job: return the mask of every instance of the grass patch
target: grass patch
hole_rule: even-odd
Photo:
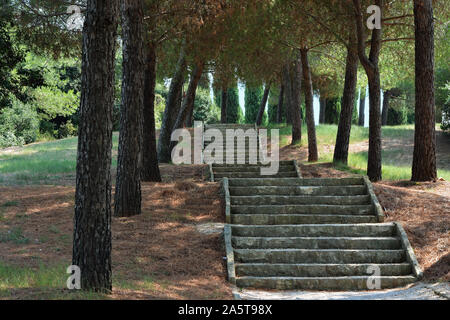
[[[12,207],[16,207],[20,204],[19,203],[18,201],[8,201],[0,205],[0,207],[5,208]]]
[[[12,229],[5,232],[1,232],[0,235],[0,242],[12,242],[16,244],[26,244],[30,242],[28,238],[23,235],[23,231],[20,227],[16,227]]]

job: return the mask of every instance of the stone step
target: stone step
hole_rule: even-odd
[[[340,264],[353,263],[399,263],[406,262],[406,255],[404,249],[396,250],[377,250],[355,249],[234,249],[234,258],[236,262],[247,263],[286,263],[290,264],[295,263],[336,263]]]
[[[231,196],[231,205],[271,205],[294,204],[315,204],[338,205],[359,205],[370,204],[370,195],[342,196],[292,196],[270,195],[264,196]]]
[[[240,277],[236,278],[236,285],[239,287],[245,287],[284,290],[294,290],[298,289],[305,290],[336,290],[340,291],[353,290],[368,290],[368,284],[369,276],[355,276],[351,277]],[[416,281],[415,277],[411,275],[406,276],[388,276],[380,277],[380,289],[385,289],[405,286]]]
[[[400,239],[395,237],[232,237],[232,242],[233,248],[240,249],[308,249],[401,249],[401,244]]]
[[[376,264],[276,264],[254,263],[244,264],[238,263],[235,265],[236,275],[238,276],[269,277],[336,277],[363,276],[372,275],[373,273],[370,268],[375,266],[380,269],[380,276],[404,276],[412,274],[412,269],[409,263]]]
[[[233,236],[252,237],[336,237],[390,237],[395,236],[396,231],[394,223],[369,223],[367,224],[321,224],[285,225],[265,225],[261,226],[255,225],[232,225],[231,227]]]
[[[225,164],[212,164],[213,168],[229,168],[227,167],[236,168],[234,167],[241,168],[247,168],[257,166],[257,167],[264,166],[268,166],[270,165],[254,164],[239,165],[237,164],[229,164],[223,163]],[[280,167],[286,165],[293,165],[293,161],[278,161]],[[247,179],[235,179],[238,180],[243,180],[245,181]]]
[[[268,186],[272,187],[279,186],[306,186],[310,187],[315,186],[363,186],[364,184],[363,178],[357,177],[355,178],[329,179],[313,178],[301,178],[279,179],[275,180],[271,179],[256,179],[252,180],[246,179],[240,179],[234,178],[229,180],[229,185],[232,187],[246,186],[244,187],[253,186]],[[280,162],[281,166],[285,162]],[[215,167],[216,165],[212,166]]]
[[[240,187],[230,186],[230,195],[234,196],[271,195],[307,195],[312,196],[321,195],[336,196],[359,195],[366,195],[367,193],[366,187],[362,185],[361,186],[357,185],[357,186],[286,186],[239,186]],[[230,180],[234,180],[232,176]]]
[[[255,166],[247,167],[240,166],[238,167],[214,167],[213,165],[213,169],[214,173],[231,172],[260,172],[261,168],[263,167],[267,168],[271,166],[262,166],[254,165]],[[279,172],[284,172],[295,171],[295,169],[294,165],[282,165],[284,166],[279,166]]]
[[[238,214],[231,214],[231,222],[235,224],[248,225],[269,225],[292,224],[334,224],[374,223],[378,222],[376,215],[345,215],[331,214],[329,215],[307,214]]]
[[[262,175],[258,172],[221,172],[219,173],[214,173],[214,178],[216,179],[220,179],[224,177],[238,177],[243,178],[241,177],[255,178],[262,177]],[[291,172],[278,172],[276,175],[266,176],[263,177],[276,177],[278,178],[283,177],[294,177],[298,174],[294,171]]]
[[[369,215],[373,213],[373,209],[372,205],[327,205],[317,204],[311,205],[295,205],[292,204],[288,205],[231,205],[231,214],[333,214],[356,215]]]

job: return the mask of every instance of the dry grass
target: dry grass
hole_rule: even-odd
[[[165,181],[159,184],[146,182],[142,187],[143,199],[143,211],[141,215],[129,218],[113,218],[113,250],[112,254],[114,285],[112,298],[123,299],[232,299],[231,290],[226,280],[226,270],[223,259],[225,255],[221,236],[199,234],[194,225],[205,222],[224,222],[219,191],[219,184],[202,182],[204,168],[197,166],[163,166],[162,173]],[[0,223],[0,233],[15,228],[21,228],[23,236],[29,239],[28,243],[19,244],[13,241],[0,242],[0,263],[18,268],[29,267],[37,272],[42,266],[69,265],[71,260],[74,195],[74,187],[22,187],[0,188],[1,198],[0,205],[10,203],[3,207],[3,217]],[[61,296],[62,288],[48,288],[30,287],[28,288],[8,288],[7,292],[2,293],[6,298],[27,299]],[[66,279],[67,275],[63,273],[59,277]],[[186,177],[194,178],[180,180]]]

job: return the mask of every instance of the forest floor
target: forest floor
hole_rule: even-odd
[[[66,289],[66,268],[71,264],[74,197],[76,138],[0,150],[0,299],[233,299],[232,289],[226,280],[223,241],[220,233],[204,233],[201,228],[209,230],[209,224],[224,222],[218,183],[205,182],[205,166],[183,166],[161,165],[163,184],[144,183],[142,188],[143,202],[143,215],[129,218],[113,218],[113,295],[107,296],[91,293],[74,292]],[[425,282],[450,281],[450,182],[440,181],[433,183],[412,183],[405,179],[389,180],[374,184],[375,191],[386,213],[387,221],[399,221],[404,226],[425,276]],[[307,148],[300,146],[283,146],[280,152],[282,159],[298,159],[303,177],[343,177],[362,172],[359,168],[335,167],[325,160],[333,149],[326,141],[332,141],[331,135],[320,143],[321,163],[306,164]],[[389,154],[405,154],[403,161],[409,161],[407,154],[412,154],[410,134],[408,130],[392,137],[404,141],[392,142],[385,136],[383,145],[402,149]],[[441,159],[450,156],[450,139],[438,132],[438,161],[441,168],[450,165],[450,161]],[[362,137],[352,142],[350,150],[357,153],[366,153],[367,144]],[[114,147],[117,148],[117,135],[114,135]]]

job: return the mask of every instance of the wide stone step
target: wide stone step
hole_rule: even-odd
[[[322,249],[399,249],[402,247],[399,239],[395,237],[232,237],[232,244],[234,248],[239,249]]]
[[[309,187],[314,186],[351,186],[355,185],[359,186],[363,186],[364,182],[362,178],[358,177],[354,178],[331,179],[313,178],[302,178],[280,179],[276,180],[270,179],[259,179],[255,180],[243,179],[230,179],[228,184],[232,187],[246,186],[270,186],[268,187],[283,186],[285,187],[290,186],[305,186]]]
[[[359,205],[370,204],[370,195],[342,196],[291,196],[268,195],[264,196],[231,196],[231,205],[271,205],[294,204],[313,204],[336,205]]]
[[[235,265],[236,275],[239,276],[269,277],[322,277],[365,276],[373,274],[373,267],[378,267],[380,271],[380,276],[404,276],[412,274],[412,269],[409,263],[377,264],[276,264],[254,263],[244,264],[238,263]]]
[[[214,178],[216,179],[220,179],[226,177],[238,177],[243,178],[241,177],[255,178],[262,177],[261,173],[259,172],[221,172],[219,173],[214,173]],[[290,172],[278,172],[277,174],[269,176],[264,176],[263,177],[294,177],[298,174],[294,171]]]
[[[213,169],[216,168],[221,168],[225,167],[225,168],[229,167],[234,168],[236,167],[241,168],[245,168],[257,166],[257,167],[264,166],[264,165],[258,164],[247,164],[243,165],[233,164],[228,164],[224,163],[222,164],[213,164]],[[293,165],[293,161],[288,161],[282,160],[284,161],[278,161],[280,167],[286,165],[290,166]],[[245,181],[247,179],[235,179],[238,180],[243,180]],[[269,166],[267,165],[265,165],[265,166]]]
[[[367,215],[372,214],[373,210],[372,205],[324,205],[320,204],[310,205],[295,205],[292,204],[288,205],[258,205],[254,206],[248,205],[235,205],[231,206],[231,213],[234,214],[333,214],[356,215]]]
[[[313,214],[232,214],[231,219],[232,223],[246,225],[269,225],[292,224],[345,224],[352,223],[350,224],[359,223],[375,223],[378,221],[376,216],[372,215],[351,215],[325,214],[321,215]]]
[[[366,195],[366,187],[361,185],[362,186],[250,186],[246,187],[242,186],[237,187],[233,186],[229,187],[231,196],[274,195],[307,195],[312,196],[321,195],[336,196],[359,195]]]
[[[229,172],[260,172],[261,168],[269,168],[270,166],[261,166],[253,165],[255,166],[247,167],[242,166],[230,167],[213,167],[213,171],[216,173]],[[295,171],[295,167],[291,164],[292,165],[285,165],[279,166],[279,172],[284,172]]]
[[[231,227],[233,236],[254,237],[390,237],[395,236],[396,231],[393,223],[371,223],[367,224],[323,224],[319,225],[315,224],[293,225],[265,225],[261,226],[255,225],[251,226],[247,225],[232,225]]]
[[[236,262],[247,263],[286,263],[290,264],[295,263],[336,263],[340,264],[344,263],[400,263],[405,262],[406,256],[404,250],[385,250],[345,249],[234,249],[234,257]]]
[[[368,290],[368,284],[369,276],[354,276],[352,277],[240,277],[236,278],[236,285],[240,287],[263,288],[267,289],[288,290],[294,290],[298,289],[305,290],[336,290],[340,291],[353,290]],[[412,283],[416,280],[414,276],[410,275],[411,276],[388,276],[380,277],[380,289],[385,289],[405,286]]]

